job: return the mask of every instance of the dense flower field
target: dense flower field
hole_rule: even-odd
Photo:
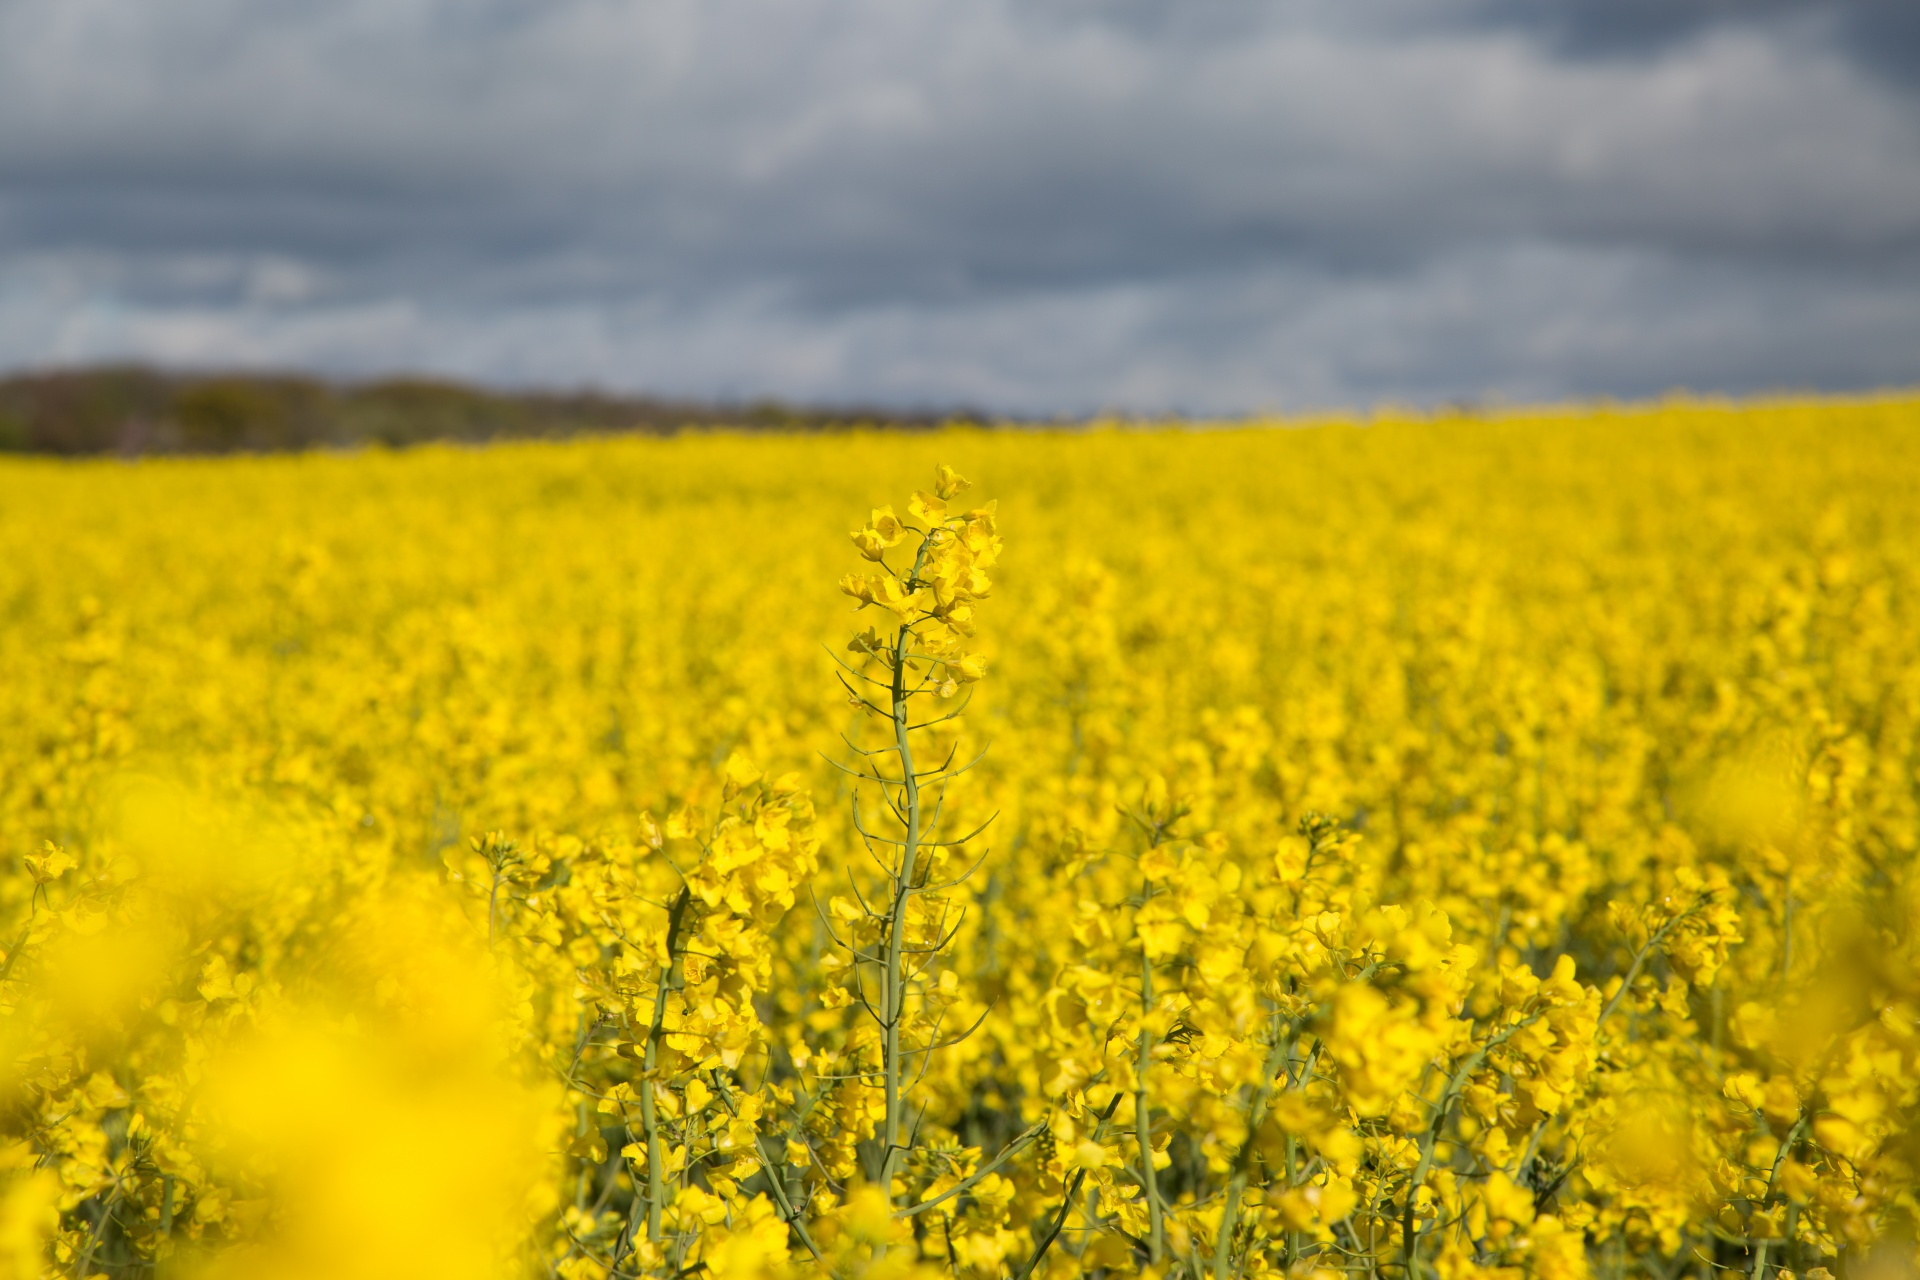
[[[0,462],[0,1034],[5,1040],[0,1275],[269,1277],[1134,1275],[1356,1277],[1911,1276],[1920,1139],[1920,403],[1706,405],[1326,426],[633,440],[178,462]]]

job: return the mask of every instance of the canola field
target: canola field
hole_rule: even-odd
[[[1228,1277],[1395,1280],[1912,1276],[1920,1146],[1920,401],[1667,405],[1310,425],[635,439],[213,460],[0,463],[0,1276],[133,1277]]]

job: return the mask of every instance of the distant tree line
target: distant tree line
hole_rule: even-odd
[[[803,407],[770,400],[731,404],[585,392],[521,392],[490,390],[439,379],[408,377],[342,384],[303,375],[169,372],[141,366],[108,366],[0,377],[0,452],[157,454],[295,450],[375,444],[400,446],[431,441],[486,441],[615,432],[669,434],[686,429],[822,430],[867,425],[924,429],[954,419],[979,420],[971,413],[905,413],[875,409]]]

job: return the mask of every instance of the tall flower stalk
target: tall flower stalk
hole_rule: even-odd
[[[849,574],[840,585],[850,597],[893,615],[885,632],[870,628],[852,640],[840,677],[856,707],[885,726],[883,745],[869,748],[847,740],[860,762],[847,771],[878,789],[883,806],[879,815],[865,815],[855,798],[854,827],[884,874],[884,892],[834,914],[855,918],[851,938],[839,939],[852,956],[857,995],[882,1032],[878,1074],[885,1106],[873,1174],[892,1205],[896,1179],[915,1140],[908,1099],[944,1032],[942,1012],[925,988],[940,952],[960,927],[943,895],[967,877],[933,878],[982,828],[951,838],[942,833],[947,784],[978,761],[956,766],[957,741],[949,742],[941,763],[925,768],[916,748],[936,736],[949,739],[985,669],[985,659],[969,651],[975,604],[990,593],[989,572],[1000,550],[993,504],[957,514],[948,505],[970,483],[947,466],[939,467],[934,490],[915,493],[904,521],[888,506],[876,510],[851,540],[878,572]]]

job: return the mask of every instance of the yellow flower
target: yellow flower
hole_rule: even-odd
[[[761,774],[742,753],[735,751],[729,754],[722,771],[725,784],[724,797],[730,801],[746,787],[760,780]]]
[[[909,511],[917,519],[930,526],[938,525],[945,519],[947,511],[945,499],[925,491],[916,491],[909,502]]]
[[[971,482],[957,472],[948,464],[941,464],[936,467],[936,480],[935,491],[942,500],[950,499],[971,486]]]
[[[890,505],[873,510],[868,523],[864,528],[852,532],[850,536],[862,555],[870,560],[881,560],[886,550],[898,545],[907,532],[906,527],[895,514]]]
[[[23,854],[23,862],[36,885],[45,885],[59,878],[76,865],[76,860],[64,850],[47,841],[39,854]]]

